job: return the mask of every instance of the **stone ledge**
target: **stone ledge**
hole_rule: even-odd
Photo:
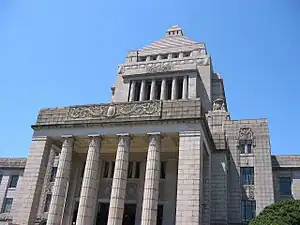
[[[279,168],[283,167],[288,168],[300,168],[300,155],[272,155],[271,157],[272,161],[272,165],[273,169],[275,168]]]
[[[25,168],[26,162],[27,159],[25,158],[0,158],[0,168]]]

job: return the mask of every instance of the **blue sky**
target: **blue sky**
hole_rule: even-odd
[[[183,29],[186,36],[200,42],[205,42],[212,57],[215,71],[221,72],[225,85],[228,104],[232,119],[255,118],[268,117],[271,137],[272,153],[277,154],[299,154],[300,124],[299,87],[298,80],[300,68],[299,56],[300,50],[300,0],[277,1],[273,0],[254,0],[250,1],[232,0],[191,1],[159,0],[146,1],[130,0],[123,1],[75,0],[29,0],[25,1],[9,0],[0,0],[0,100],[1,106],[0,157],[27,156],[32,134],[31,126],[35,121],[40,108],[92,103],[104,103],[110,100],[110,88],[115,82],[118,64],[124,62],[127,51],[136,49],[163,37],[166,29],[178,23]]]

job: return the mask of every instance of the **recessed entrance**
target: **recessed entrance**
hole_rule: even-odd
[[[136,206],[136,204],[125,204],[124,210],[123,221],[122,225],[131,225],[135,224]],[[107,225],[108,219],[109,207],[109,203],[99,203],[98,211],[97,216],[97,220],[96,225]]]

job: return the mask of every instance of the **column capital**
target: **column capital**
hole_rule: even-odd
[[[70,138],[74,139],[74,136],[72,135],[62,135],[61,137],[64,139],[69,139]]]
[[[89,138],[93,138],[97,137],[102,138],[102,135],[98,134],[92,134],[88,135]]]
[[[150,132],[146,134],[149,136],[162,136],[162,133],[160,132]]]

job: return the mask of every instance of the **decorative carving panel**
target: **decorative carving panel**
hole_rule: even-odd
[[[253,133],[251,129],[252,128],[240,128],[238,135],[238,140],[253,140],[255,137],[254,138]]]
[[[168,64],[164,65],[165,64],[161,64],[157,65],[152,65],[147,67],[146,70],[147,73],[154,73],[165,72],[172,71],[173,69],[173,68],[172,64]]]
[[[131,117],[154,116],[160,116],[161,112],[161,101],[152,101],[150,102],[137,102],[117,103],[105,104],[95,105],[73,106],[69,108],[68,119],[91,119],[93,118],[98,119],[107,119],[114,118]]]

